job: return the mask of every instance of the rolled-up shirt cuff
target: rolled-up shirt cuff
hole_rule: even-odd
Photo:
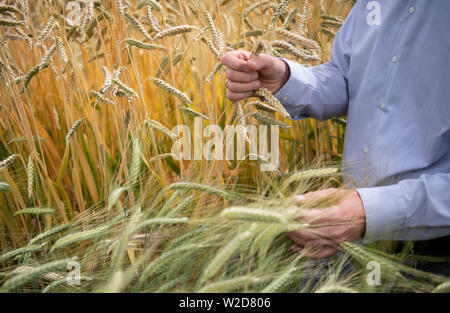
[[[307,77],[306,70],[304,66],[296,62],[281,58],[289,66],[290,72],[290,77],[280,90],[277,91],[274,95],[286,109],[293,119],[305,118],[309,116],[297,116],[293,113],[299,111],[299,106],[300,100],[306,88],[306,84],[305,79]]]
[[[387,186],[356,189],[361,198],[365,212],[366,220],[366,231],[363,239],[364,243],[368,243],[380,240],[388,240],[392,238],[397,237],[404,231],[407,215],[407,211],[402,188],[399,184]]]

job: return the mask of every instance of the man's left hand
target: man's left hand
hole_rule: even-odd
[[[312,205],[313,207],[322,199],[336,196],[338,200],[336,204],[328,206],[322,209],[303,209],[298,218],[300,221],[309,223],[312,226],[302,229],[286,233],[295,243],[291,248],[294,251],[301,253],[310,258],[315,259],[321,259],[332,255],[341,249],[339,244],[345,242],[353,241],[363,236],[365,229],[365,211],[361,199],[356,191],[352,190],[341,190],[333,188],[300,195],[296,197],[299,203]]]

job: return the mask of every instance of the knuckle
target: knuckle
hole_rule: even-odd
[[[238,91],[236,87],[237,87],[236,84],[235,82],[234,84],[234,82],[230,80],[229,82],[228,80],[227,87],[230,91],[236,91],[234,92]]]
[[[228,68],[226,72],[226,77],[231,80],[236,80],[237,73],[236,71],[229,68]]]

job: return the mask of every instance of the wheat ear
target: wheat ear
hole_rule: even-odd
[[[286,129],[291,128],[291,126],[287,124],[273,118],[265,114],[259,112],[255,112],[251,114],[253,117],[261,123],[265,125],[271,125],[278,126],[281,128]]]
[[[273,95],[270,91],[264,88],[260,88],[260,89],[254,91],[253,94],[254,97],[258,97],[269,103],[270,105],[276,109],[278,113],[279,113],[284,117],[290,117],[289,113],[288,113],[284,107]]]
[[[24,208],[26,209],[22,209],[14,213],[14,216],[21,214],[29,214],[40,215],[51,214],[55,214],[56,212],[56,210],[52,208]]]
[[[166,37],[178,35],[187,33],[199,28],[195,26],[187,25],[180,25],[163,30],[155,35],[152,40],[159,40]]]
[[[154,120],[150,119],[149,119],[144,122],[144,123],[152,128],[157,130],[163,133],[168,136],[173,140],[177,140],[178,138],[178,136],[166,127],[160,123]]]
[[[322,51],[320,46],[317,42],[313,40],[302,36],[287,30],[283,28],[275,28],[276,33],[285,38],[303,46],[309,48],[313,49],[318,52]]]
[[[74,123],[72,127],[68,132],[65,140],[67,146],[69,144],[72,137],[79,127],[80,127],[81,123],[87,118],[80,118]]]
[[[59,270],[66,270],[68,262],[70,262],[70,259],[59,260],[53,261],[43,265],[33,268],[27,271],[17,275],[9,279],[2,285],[1,289],[5,290],[8,292],[13,290],[16,288],[26,284],[37,279],[43,275],[52,272]]]
[[[30,252],[32,252],[42,250],[43,246],[44,245],[27,245],[29,246],[22,247],[8,252],[0,256],[0,262],[2,262],[11,258],[15,257],[15,256]]]
[[[270,211],[266,209],[259,209],[243,207],[231,207],[222,211],[221,216],[228,219],[243,220],[247,220],[255,222],[280,223],[285,223],[286,221],[284,217],[280,214],[276,212]]]
[[[15,161],[18,156],[17,154],[13,154],[11,155],[5,159],[1,161],[0,162],[0,170],[9,166]]]
[[[256,225],[252,224],[248,230],[238,233],[232,240],[219,250],[219,251],[215,256],[209,263],[204,271],[202,275],[201,281],[205,281],[213,277],[220,269],[229,259],[240,246],[242,243],[252,236],[255,229],[256,229]]]
[[[166,82],[158,78],[150,78],[151,81],[157,86],[171,94],[177,97],[182,101],[186,103],[191,104],[192,102],[190,98],[184,93],[180,91]]]

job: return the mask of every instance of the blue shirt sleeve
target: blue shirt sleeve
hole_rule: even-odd
[[[348,104],[348,93],[347,76],[349,68],[352,45],[352,36],[354,25],[354,15],[357,13],[356,4],[349,14],[345,22],[336,35],[332,51],[331,60],[323,64],[312,67],[306,67],[296,62],[285,60],[289,67],[291,72],[289,80],[286,83],[275,95],[278,100],[283,104],[293,119],[299,119],[311,117],[322,121],[332,117],[341,116],[346,115]]]
[[[401,181],[397,184],[379,187],[361,188],[357,190],[362,200],[366,216],[366,233],[364,237],[364,242],[371,242],[379,240],[426,240],[450,235],[450,228],[448,224],[450,220],[450,174],[435,174],[429,175],[425,174],[416,179],[409,179]]]

